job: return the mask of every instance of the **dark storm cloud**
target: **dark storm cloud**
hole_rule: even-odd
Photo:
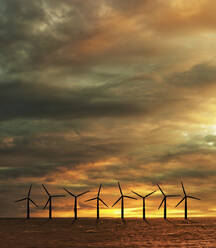
[[[127,18],[123,16],[123,20],[118,20],[118,11],[113,17],[112,10],[106,13],[106,9],[109,4],[102,0],[99,4],[94,1],[82,2],[73,0],[69,1],[42,1],[32,2],[24,0],[20,1],[3,1],[0,15],[1,31],[0,36],[2,52],[1,53],[0,62],[3,68],[3,77],[10,77],[9,73],[13,73],[18,80],[26,77],[31,78],[34,82],[40,80],[40,73],[47,74],[57,72],[63,77],[73,74],[74,75],[86,74],[95,77],[94,66],[103,65],[108,65],[112,67],[115,63],[118,67],[120,63],[130,65],[132,61],[135,65],[141,58],[141,54],[150,57],[157,54],[164,53],[162,48],[166,47],[164,42],[156,40],[154,41],[147,35],[144,40],[137,34],[137,30],[132,27],[133,36],[129,37],[127,30],[116,24],[120,21],[120,25],[127,27]],[[120,1],[120,5],[130,6],[132,3]],[[54,78],[48,76],[51,81]],[[106,69],[102,74],[107,72]],[[104,11],[104,15],[100,14]],[[127,61],[127,57],[131,62]],[[125,8],[123,7],[123,13]]]
[[[36,38],[34,34],[34,26],[40,23],[45,18],[44,11],[40,6],[39,2],[35,3],[27,1],[1,1],[0,21],[0,25],[1,31],[0,35],[1,39],[0,43],[2,48],[1,53],[0,61],[5,71],[20,71],[21,66],[26,66],[30,62],[29,57],[32,50],[37,43]]]
[[[41,166],[37,164],[29,164],[29,166],[16,168],[11,167],[5,168],[1,168],[0,179],[0,180],[4,181],[5,178],[7,178],[7,180],[19,178],[26,178],[31,177],[38,178],[47,174],[52,171],[56,169],[57,168],[51,165]]]
[[[169,18],[164,18],[163,14],[171,13],[175,10],[170,6],[170,0],[166,4],[161,1],[132,1],[101,1],[99,4],[94,1],[82,2],[73,0],[69,1],[41,1],[33,2],[25,0],[19,1],[1,1],[0,24],[1,22],[1,64],[3,65],[4,71],[34,73],[39,70],[42,71],[51,67],[61,66],[68,67],[75,73],[85,72],[93,66],[101,62],[106,64],[106,60],[110,61],[109,64],[118,61],[122,63],[127,62],[123,57],[131,58],[134,64],[141,54],[150,56],[164,51],[163,41],[151,36],[146,36],[144,40],[139,38],[137,30],[129,30],[134,34],[132,38],[125,32],[115,24],[115,20],[124,25],[128,17],[123,20],[118,20],[118,14],[124,17],[128,12],[133,13],[132,20],[138,15],[142,18],[143,15],[145,20],[138,22],[141,27],[141,31],[151,30],[151,23],[147,22],[153,20],[160,22],[165,19],[169,21]],[[181,24],[179,19],[177,20],[180,27],[176,30],[190,26]],[[113,17],[112,10],[118,11]],[[162,10],[162,14],[159,17],[157,12]],[[111,10],[107,10],[107,6],[111,6]],[[176,23],[168,21],[170,25]],[[118,38],[118,31],[122,38]],[[151,18],[155,14],[157,18]],[[163,24],[166,28],[168,23]],[[104,48],[100,52],[100,47]],[[151,17],[148,15],[151,11]],[[157,28],[161,27],[163,31],[163,25]],[[104,17],[102,14],[104,10]],[[193,15],[191,19],[193,22]]]
[[[81,68],[86,65],[84,73],[91,73],[92,59],[80,54],[79,52],[80,48],[85,48],[85,45],[80,47],[80,43],[93,40],[93,48],[96,48],[95,53],[97,53],[97,40],[102,42],[114,35],[107,30],[108,35],[104,34],[103,27],[107,20],[99,16],[101,10],[100,5],[95,5],[91,0],[87,4],[83,4],[76,1],[63,1],[60,5],[57,1],[51,2],[49,1],[45,2],[41,1],[34,3],[24,1],[13,1],[3,2],[2,15],[2,28],[6,33],[2,33],[3,57],[3,79],[1,87],[1,120],[10,120],[14,118],[49,118],[60,119],[107,116],[128,116],[142,113],[151,112],[152,108],[156,108],[160,106],[162,102],[166,102],[162,93],[161,101],[156,102],[157,94],[153,100],[143,101],[142,109],[133,99],[124,99],[112,96],[106,93],[106,87],[80,90],[62,90],[49,86],[50,82],[54,77],[46,76],[45,87],[42,83],[38,83],[41,77],[36,74],[40,71],[45,74],[45,68],[61,70],[60,74],[64,75],[69,73],[65,68],[70,67],[73,73],[79,73],[83,71]],[[125,54],[124,46],[129,52],[129,47],[134,45],[132,40],[123,45],[117,43],[117,46],[107,50],[112,56],[118,54],[120,61]],[[112,8],[127,12],[131,5],[130,1],[119,1],[111,4]],[[148,54],[151,49],[146,42],[146,48],[142,47]],[[139,41],[136,41],[137,55],[140,54],[139,45]],[[118,87],[120,91],[124,91],[125,83]],[[30,82],[22,83],[23,78],[30,78]],[[105,50],[101,55],[106,57],[106,61],[109,57]],[[7,72],[14,73],[13,79],[11,84],[11,76]],[[48,29],[43,32],[43,25],[47,25]],[[62,83],[63,78],[59,78],[58,83]],[[137,1],[136,6],[140,5],[142,1]],[[130,55],[134,54],[134,49],[132,49]],[[104,61],[100,54],[100,61]],[[138,95],[140,91],[132,93]],[[166,103],[172,102],[172,98]],[[68,52],[72,55],[67,57]]]
[[[90,88],[73,90],[67,89],[63,89],[56,87],[51,87],[47,85],[16,82],[8,83],[10,82],[0,84],[0,102],[1,106],[0,113],[0,120],[6,120],[15,118],[26,118],[45,119],[49,118],[56,119],[60,119],[85,118],[102,116],[125,116],[137,114],[142,112],[142,109],[131,102],[122,101],[113,95],[107,93],[105,88]]]
[[[79,50],[85,49],[85,44],[80,47],[80,43],[96,38],[96,49],[97,47],[97,35],[101,33],[102,37],[104,33],[101,26],[103,19],[98,16],[99,8],[92,0],[85,4],[75,1],[62,1],[60,5],[58,1],[50,2],[52,1],[32,3],[28,1],[23,0],[21,1],[3,1],[3,6],[1,14],[2,24],[1,30],[3,30],[1,42],[2,48],[2,53],[1,62],[3,66],[3,70],[0,88],[0,101],[1,105],[0,116],[0,120],[9,120],[25,118],[44,119],[54,119],[58,120],[67,119],[97,117],[117,117],[141,114],[149,111],[135,103],[132,99],[124,99],[110,92],[109,87],[89,87],[82,89],[60,89],[51,85],[54,76],[46,75],[45,69],[50,70],[60,70],[60,77],[56,83],[63,84],[65,75],[72,75],[66,68],[70,67],[72,74],[81,73],[83,65],[85,68],[84,74],[91,74],[91,70],[86,68],[85,64],[90,68],[92,65],[92,58],[88,59],[85,55],[81,55]],[[40,77],[44,74],[44,83],[41,83]],[[72,54],[68,58],[67,54]]]
[[[77,57],[76,48],[79,42],[87,39],[97,32],[98,27],[97,22],[98,18],[93,16],[98,8],[94,2],[83,3],[76,1],[46,1],[41,1],[33,2],[25,0],[17,1],[9,1],[1,1],[0,22],[0,35],[1,53],[0,62],[5,72],[16,73],[24,72],[27,73],[43,70],[56,63],[66,66],[66,63],[70,62],[70,66],[76,66],[76,62],[81,67],[83,66],[79,62],[79,58],[74,58],[73,53]],[[68,45],[69,43],[72,48],[72,58],[69,60],[65,57],[63,62],[61,54],[63,47]]]
[[[1,162],[1,167],[15,166],[23,168],[23,165],[30,168],[32,167],[39,166],[39,170],[41,171],[41,175],[45,173],[48,167],[52,170],[59,166],[67,166],[75,168],[81,163],[85,163],[102,159],[105,159],[110,156],[110,154],[116,155],[121,154],[127,145],[125,142],[121,142],[116,139],[111,140],[98,137],[89,137],[77,138],[75,137],[69,140],[63,136],[58,137],[58,135],[37,135],[35,136],[13,137],[13,139],[2,138],[0,146]],[[7,172],[10,173],[10,170]]]
[[[149,79],[132,77],[117,83],[111,83],[100,86],[78,87],[72,89],[54,86],[45,83],[17,82],[8,82],[0,84],[0,102],[1,106],[0,113],[0,121],[19,119],[25,119],[29,118],[38,120],[39,119],[44,120],[48,119],[63,120],[70,120],[82,118],[113,117],[117,118],[138,116],[143,117],[150,117],[156,114],[163,114],[167,107],[172,105],[172,108],[186,109],[186,104],[191,100],[186,98],[183,94],[178,96],[172,96],[172,91],[168,95],[166,86],[159,86],[157,90],[154,89],[155,83],[152,79]],[[170,111],[170,116],[174,113]],[[194,105],[190,102],[191,107]]]
[[[152,78],[138,77],[133,77],[125,79],[119,82],[109,83],[99,86],[73,87],[74,88],[59,87],[45,83],[36,83],[16,81],[8,82],[0,84],[0,102],[1,106],[0,113],[0,121],[27,119],[32,119],[44,121],[49,120],[63,121],[64,120],[72,120],[109,117],[118,119],[123,118],[131,118],[136,117],[158,119],[164,119],[161,117],[173,118],[177,115],[182,114],[187,114],[188,110],[187,106],[189,103],[191,108],[196,107],[197,103],[192,101],[189,95],[185,95],[182,91],[176,97],[175,89],[169,86],[177,80],[175,74],[169,81],[170,84],[163,84],[159,85]],[[155,85],[157,85],[157,89],[155,89]],[[65,126],[68,124],[61,124]]]

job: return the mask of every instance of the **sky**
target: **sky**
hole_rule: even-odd
[[[131,189],[143,195],[158,190],[147,201],[147,217],[161,217],[164,211],[158,209],[162,196],[155,185],[159,183],[164,191],[169,194],[183,194],[181,186],[182,180],[188,193],[202,200],[189,200],[189,216],[216,216],[215,198],[216,190],[216,102],[215,94],[216,86],[216,32],[216,2],[212,0],[94,0],[0,0],[0,200],[0,217],[22,217],[25,213],[25,202],[13,203],[17,199],[25,197],[30,184],[33,184],[31,197],[42,208],[46,202],[47,196],[40,184],[45,184],[52,194],[64,193],[62,186],[77,194],[87,190],[92,191],[79,199],[79,216],[96,217],[96,202],[84,202],[89,198],[94,197],[100,184],[102,184],[101,197],[110,207],[101,207],[101,217],[120,217],[120,204],[110,208],[119,196],[117,181],[121,183],[124,193],[133,196]],[[73,199],[65,193],[68,197],[54,200],[54,217],[73,217]],[[126,199],[125,204],[125,217],[140,217],[142,213],[142,200]],[[182,197],[168,199],[168,217],[183,217],[184,206],[174,207]],[[32,217],[46,217],[49,213],[45,210],[32,208]]]

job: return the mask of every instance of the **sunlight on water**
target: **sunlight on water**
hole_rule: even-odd
[[[216,219],[212,218],[195,218],[189,221],[185,221],[182,219],[172,219],[165,221],[161,219],[149,219],[147,223],[141,219],[128,219],[123,222],[119,219],[101,219],[99,222],[94,219],[80,219],[75,222],[71,219],[55,219],[51,220],[45,219],[33,219],[29,220],[19,219],[8,219],[0,220],[0,226],[1,248],[8,247],[18,248],[29,247],[57,248],[70,247],[106,247],[118,248],[121,247],[204,247],[215,247],[216,241],[215,232],[216,234]]]

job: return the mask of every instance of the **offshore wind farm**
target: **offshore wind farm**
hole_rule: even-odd
[[[12,246],[17,248],[31,245],[33,239],[34,247],[52,246],[53,248],[61,246],[63,241],[64,247],[107,247],[156,247],[168,247],[171,243],[176,247],[190,247],[197,246],[197,242],[202,247],[210,247],[216,240],[214,234],[216,230],[216,219],[212,218],[188,218],[187,211],[187,203],[185,203],[185,218],[181,217],[177,218],[167,218],[167,198],[175,198],[181,196],[176,194],[165,194],[160,185],[155,185],[163,196],[160,206],[164,205],[164,214],[162,218],[157,218],[146,216],[146,211],[145,199],[158,192],[156,190],[143,194],[131,190],[134,195],[142,199],[143,215],[141,218],[129,218],[124,216],[124,199],[137,199],[124,193],[118,181],[117,187],[120,193],[120,197],[114,202],[113,207],[119,202],[121,203],[120,209],[121,217],[116,218],[100,216],[99,212],[100,208],[100,201],[106,208],[110,207],[102,200],[101,189],[103,184],[100,184],[96,195],[97,196],[83,201],[87,203],[92,201],[96,201],[96,213],[95,217],[88,218],[88,210],[85,217],[78,218],[77,213],[79,206],[77,198],[89,194],[89,190],[76,194],[64,187],[61,189],[68,193],[69,197],[73,196],[74,216],[63,218],[59,217],[57,218],[52,215],[52,198],[56,197],[65,201],[65,195],[58,194],[52,195],[42,183],[42,186],[48,196],[45,208],[49,203],[49,217],[45,218],[30,218],[27,206],[27,215],[26,219],[21,218],[19,219],[0,219],[0,227],[5,223],[7,227],[0,230],[0,234],[4,234],[7,243],[4,247]],[[186,193],[183,182],[181,182],[181,186],[184,196],[173,208],[179,206],[182,202],[187,200],[187,198],[192,199],[201,200]],[[27,201],[31,201],[37,208],[40,208],[30,197],[32,185],[30,186],[27,197],[17,201]],[[202,230],[204,229],[208,230],[208,234]],[[16,244],[14,245],[13,239],[16,239]],[[22,231],[20,231],[20,226],[22,226]],[[45,237],[43,233],[47,233]]]
[[[89,199],[88,195],[91,191],[87,190],[80,193],[73,193],[64,186],[61,191],[67,192],[68,196],[74,198],[73,204],[74,212],[71,216],[62,218],[61,216],[55,217],[52,213],[53,208],[52,201],[55,197],[64,202],[66,195],[60,194],[51,194],[43,183],[41,188],[47,193],[48,199],[44,207],[34,201],[34,195],[31,194],[32,184],[30,185],[27,196],[14,202],[27,202],[27,214],[26,218],[6,218],[0,219],[0,234],[4,235],[5,242],[1,247],[14,247],[18,248],[31,246],[33,242],[35,247],[59,247],[63,244],[64,247],[114,247],[168,247],[170,244],[176,247],[196,247],[198,243],[202,247],[212,247],[216,240],[215,236],[216,226],[216,218],[196,218],[188,216],[188,206],[185,202],[185,215],[178,218],[167,217],[167,198],[181,198],[176,200],[176,206],[169,206],[169,211],[177,207],[188,198],[196,200],[202,199],[187,194],[183,182],[181,182],[174,192],[183,191],[183,196],[176,194],[166,194],[160,185],[156,184],[153,188],[154,190],[145,194],[131,190],[134,195],[142,200],[142,215],[140,218],[128,217],[124,215],[124,199],[135,200],[135,198],[123,193],[123,190],[119,181],[116,188],[120,191],[120,196],[112,205],[113,208],[120,201],[120,210],[121,216],[115,217],[108,217],[100,216],[100,203],[108,209],[107,200],[101,193],[102,184],[100,184],[95,197]],[[159,207],[164,206],[163,215],[159,218],[146,214],[146,206],[145,201],[148,197],[148,205],[153,195],[158,193],[162,193],[163,198]],[[80,208],[77,199],[86,195],[87,199],[82,200],[87,203],[96,202],[96,215],[93,217],[88,217],[88,211],[86,211],[86,217],[78,217],[77,213]],[[28,202],[30,202],[36,207],[35,211],[42,211],[49,204],[49,213],[48,217],[37,217],[29,214]],[[187,189],[190,188],[187,184]]]
[[[100,203],[108,208],[110,207],[102,200],[101,196],[101,192],[102,184],[100,184],[98,190],[96,197],[91,198],[84,201],[87,202],[96,201],[96,217],[98,221],[100,218]],[[125,217],[124,214],[124,207],[125,209],[124,202],[125,198],[136,200],[138,199],[123,193],[120,183],[118,181],[118,186],[120,193],[120,197],[113,203],[111,207],[114,207],[119,201],[121,204],[121,218],[123,221]],[[52,219],[52,204],[53,198],[60,198],[65,197],[65,195],[59,194],[51,194],[43,183],[42,186],[48,196],[48,199],[44,207],[42,207],[43,211],[48,205],[49,213],[49,219]],[[167,198],[178,197],[182,195],[174,194],[165,194],[161,188],[158,183],[156,186],[158,187],[163,196],[163,198],[158,208],[158,211],[162,205],[164,206],[163,215],[164,220],[168,219],[167,218]],[[90,192],[89,190],[83,192],[75,195],[70,191],[63,186],[63,190],[67,192],[67,193],[74,198],[73,209],[74,207],[74,220],[78,219],[77,211],[78,213],[78,198]],[[188,218],[188,211],[187,198],[198,200],[201,199],[190,195],[187,195],[182,181],[181,183],[184,195],[182,199],[178,202],[175,208],[180,205],[184,200],[185,204],[185,210],[184,208],[185,216],[185,220],[189,219]],[[27,202],[27,207],[26,209],[27,213],[26,218],[29,219],[30,217],[30,205],[29,207],[30,202],[39,209],[40,208],[30,197],[32,187],[31,183],[28,193],[27,197],[20,199],[15,201],[15,203],[25,201]],[[143,220],[146,220],[146,206],[145,202],[146,198],[158,191],[155,190],[143,196],[132,190],[130,191],[140,198],[142,198],[143,202],[142,206]],[[88,217],[88,211],[86,211],[86,217]]]

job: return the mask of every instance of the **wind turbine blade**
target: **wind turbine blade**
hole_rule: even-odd
[[[179,195],[167,195],[167,197],[177,197],[181,195]]]
[[[43,209],[45,209],[50,201],[50,198],[49,198],[46,203]]]
[[[65,197],[65,195],[53,195],[50,197]]]
[[[165,195],[160,186],[159,185],[158,183],[157,185],[162,194],[165,196]]]
[[[48,195],[49,197],[50,195],[50,194],[44,185],[43,183],[42,185],[44,189]]]
[[[34,205],[38,208],[38,206],[33,200],[29,199]]]
[[[28,199],[27,198],[23,198],[18,200],[14,201],[17,202],[23,201]]]
[[[182,203],[185,199],[185,197],[183,197],[182,200],[178,201],[180,202],[174,207],[176,207]]]
[[[77,197],[75,195],[65,188],[63,188],[67,193],[74,197]]]
[[[159,210],[162,205],[165,199],[165,197],[164,197],[159,206],[158,208]]]
[[[193,199],[200,200],[202,199],[191,196],[187,196],[187,197]]]
[[[92,198],[84,201],[86,202],[90,201],[95,200],[98,198],[96,197],[94,198]]]
[[[102,185],[103,184],[100,184],[97,196],[99,197]]]
[[[182,181],[181,183],[184,194],[185,196],[186,194],[185,189]]]
[[[118,185],[121,195],[123,195],[121,187],[119,182],[118,181]]]
[[[112,206],[113,207],[122,199],[122,195]]]
[[[108,206],[103,200],[99,198],[100,202],[101,201],[107,208]]]
[[[156,192],[156,190],[146,195],[145,198],[149,197],[151,195]]]
[[[123,197],[133,199],[138,200],[135,198],[130,196],[124,195],[123,196]]]
[[[135,194],[139,197],[143,198],[143,196],[133,191],[130,191]]]
[[[91,191],[85,191],[85,192],[78,194],[77,197],[79,197]]]
[[[30,196],[31,191],[32,185],[31,183],[28,193],[28,199]]]

